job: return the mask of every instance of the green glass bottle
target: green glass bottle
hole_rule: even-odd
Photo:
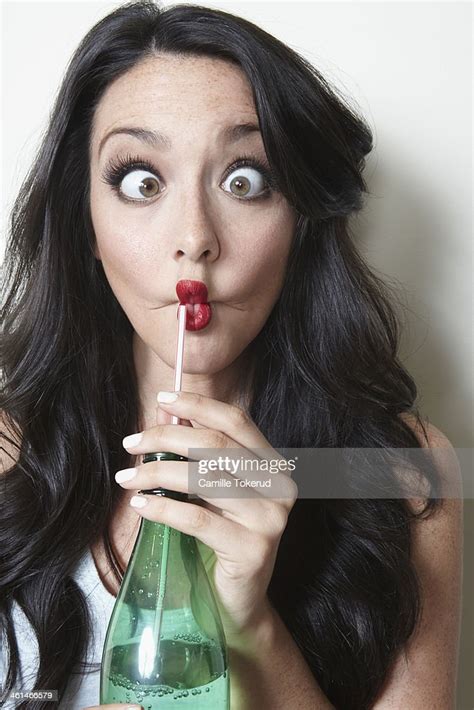
[[[166,710],[188,708],[195,710],[230,710],[230,688],[225,637],[216,601],[195,538],[165,525],[142,518],[138,535],[110,618],[103,650],[100,685],[100,703],[139,703],[146,710]],[[169,452],[145,454],[143,463],[159,460],[188,460],[182,456]],[[144,491],[148,494],[165,495],[180,500],[188,500],[187,494],[160,488]]]

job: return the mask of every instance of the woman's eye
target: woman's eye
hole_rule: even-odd
[[[120,184],[120,191],[127,197],[131,199],[152,198],[160,192],[160,183],[157,177],[148,171],[141,169],[137,169],[128,173],[122,180]]]
[[[265,178],[257,169],[248,166],[235,169],[230,173],[222,184],[225,190],[240,198],[252,198],[264,193],[267,187]]]

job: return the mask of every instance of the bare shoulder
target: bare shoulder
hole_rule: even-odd
[[[421,445],[425,447],[453,447],[447,436],[431,423],[427,421],[422,421],[421,424],[413,414],[409,412],[403,412],[398,416],[411,427],[420,442]]]
[[[412,428],[422,446],[440,450],[440,456],[435,456],[434,461],[440,475],[441,485],[441,493],[450,493],[441,499],[442,505],[436,510],[435,514],[425,519],[417,520],[414,528],[415,540],[419,545],[413,549],[420,553],[427,552],[432,549],[459,552],[457,546],[461,541],[460,534],[462,527],[462,478],[458,459],[453,446],[445,434],[431,423],[423,422],[423,430],[413,415],[401,415]],[[455,545],[456,549],[451,548],[451,544]]]
[[[431,423],[425,420],[419,421],[412,413],[400,413],[400,417],[410,427],[417,438],[421,447],[430,449],[431,460],[435,465],[440,478],[441,497],[445,506],[445,499],[457,500],[458,508],[462,503],[462,477],[458,459],[454,447],[448,438],[441,430]],[[410,499],[413,508],[417,510],[420,508],[421,499]]]
[[[437,508],[435,513],[430,518],[414,521],[419,524],[414,526],[414,534],[425,535],[424,545],[440,544],[444,541],[427,538],[438,530],[438,534],[449,527],[457,531],[461,523],[463,510],[462,491],[462,477],[458,459],[455,450],[447,436],[439,428],[424,420],[421,426],[414,416],[410,414],[402,414],[401,416],[412,428],[422,447],[429,447],[440,478],[441,505]],[[419,504],[419,499],[408,499],[416,509]]]
[[[407,645],[394,664],[383,689],[373,708],[377,710],[388,710],[401,707],[409,707],[413,710],[423,710],[428,707],[452,710],[456,707],[455,695],[460,631],[461,605],[463,537],[463,513],[461,489],[458,497],[454,497],[450,486],[450,497],[443,498],[440,505],[431,516],[412,520],[412,559],[419,582],[421,603],[421,615],[419,623]],[[452,460],[457,460],[452,444],[443,432],[433,425],[423,421],[423,430],[412,415],[405,415],[405,421],[411,425],[422,446],[438,448],[453,455]],[[451,463],[447,466],[441,463],[440,474],[446,485],[452,485],[452,477],[460,477],[459,467]]]
[[[11,420],[4,411],[0,411],[0,475],[1,475],[11,469],[14,464],[18,459],[21,444],[21,440],[18,434],[15,430]]]

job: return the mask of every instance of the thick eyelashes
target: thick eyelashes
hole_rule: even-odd
[[[150,161],[129,154],[123,157],[119,156],[112,160],[106,165],[101,180],[112,187],[122,200],[133,203],[146,204],[156,196],[137,198],[132,198],[124,195],[121,189],[121,183],[126,176],[133,171],[140,170],[147,171],[160,180],[162,180],[160,173]],[[240,197],[233,195],[236,199],[242,202],[253,202],[270,197],[272,191],[277,190],[277,182],[270,168],[263,163],[259,158],[253,155],[247,155],[239,158],[228,167],[220,184],[222,185],[232,173],[239,168],[250,167],[261,173],[265,183],[265,188],[258,195],[251,197]],[[227,194],[234,194],[226,190]]]

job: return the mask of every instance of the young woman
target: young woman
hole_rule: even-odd
[[[286,503],[257,494],[251,499],[184,502],[135,493],[155,485],[186,491],[186,463],[162,462],[140,465],[143,453],[164,450],[186,455],[189,447],[273,448],[278,447],[451,447],[443,434],[418,416],[415,384],[398,359],[398,325],[385,287],[361,259],[351,239],[347,218],[363,207],[363,163],[373,144],[369,127],[336,94],[316,69],[285,45],[248,21],[221,11],[183,4],[160,10],[152,1],[124,5],[100,21],[84,38],[67,69],[41,149],[15,204],[7,253],[7,288],[3,311],[2,392],[4,471],[2,476],[0,586],[4,651],[3,700],[14,690],[58,689],[62,708],[81,708],[98,704],[98,673],[84,667],[85,661],[100,661],[101,639],[143,515],[195,536],[213,557],[210,567],[224,623],[230,659],[232,710],[454,708],[460,602],[460,502],[452,499],[303,499],[293,491]],[[177,284],[186,290],[192,280],[201,295],[188,316],[182,392],[173,404],[156,406],[156,392],[172,390],[176,332]],[[430,492],[444,486],[445,471],[427,477]],[[51,708],[47,702],[17,702],[17,708]],[[143,433],[133,446],[124,436]],[[135,478],[116,472],[135,467]],[[170,425],[171,414],[180,417],[181,425]]]

